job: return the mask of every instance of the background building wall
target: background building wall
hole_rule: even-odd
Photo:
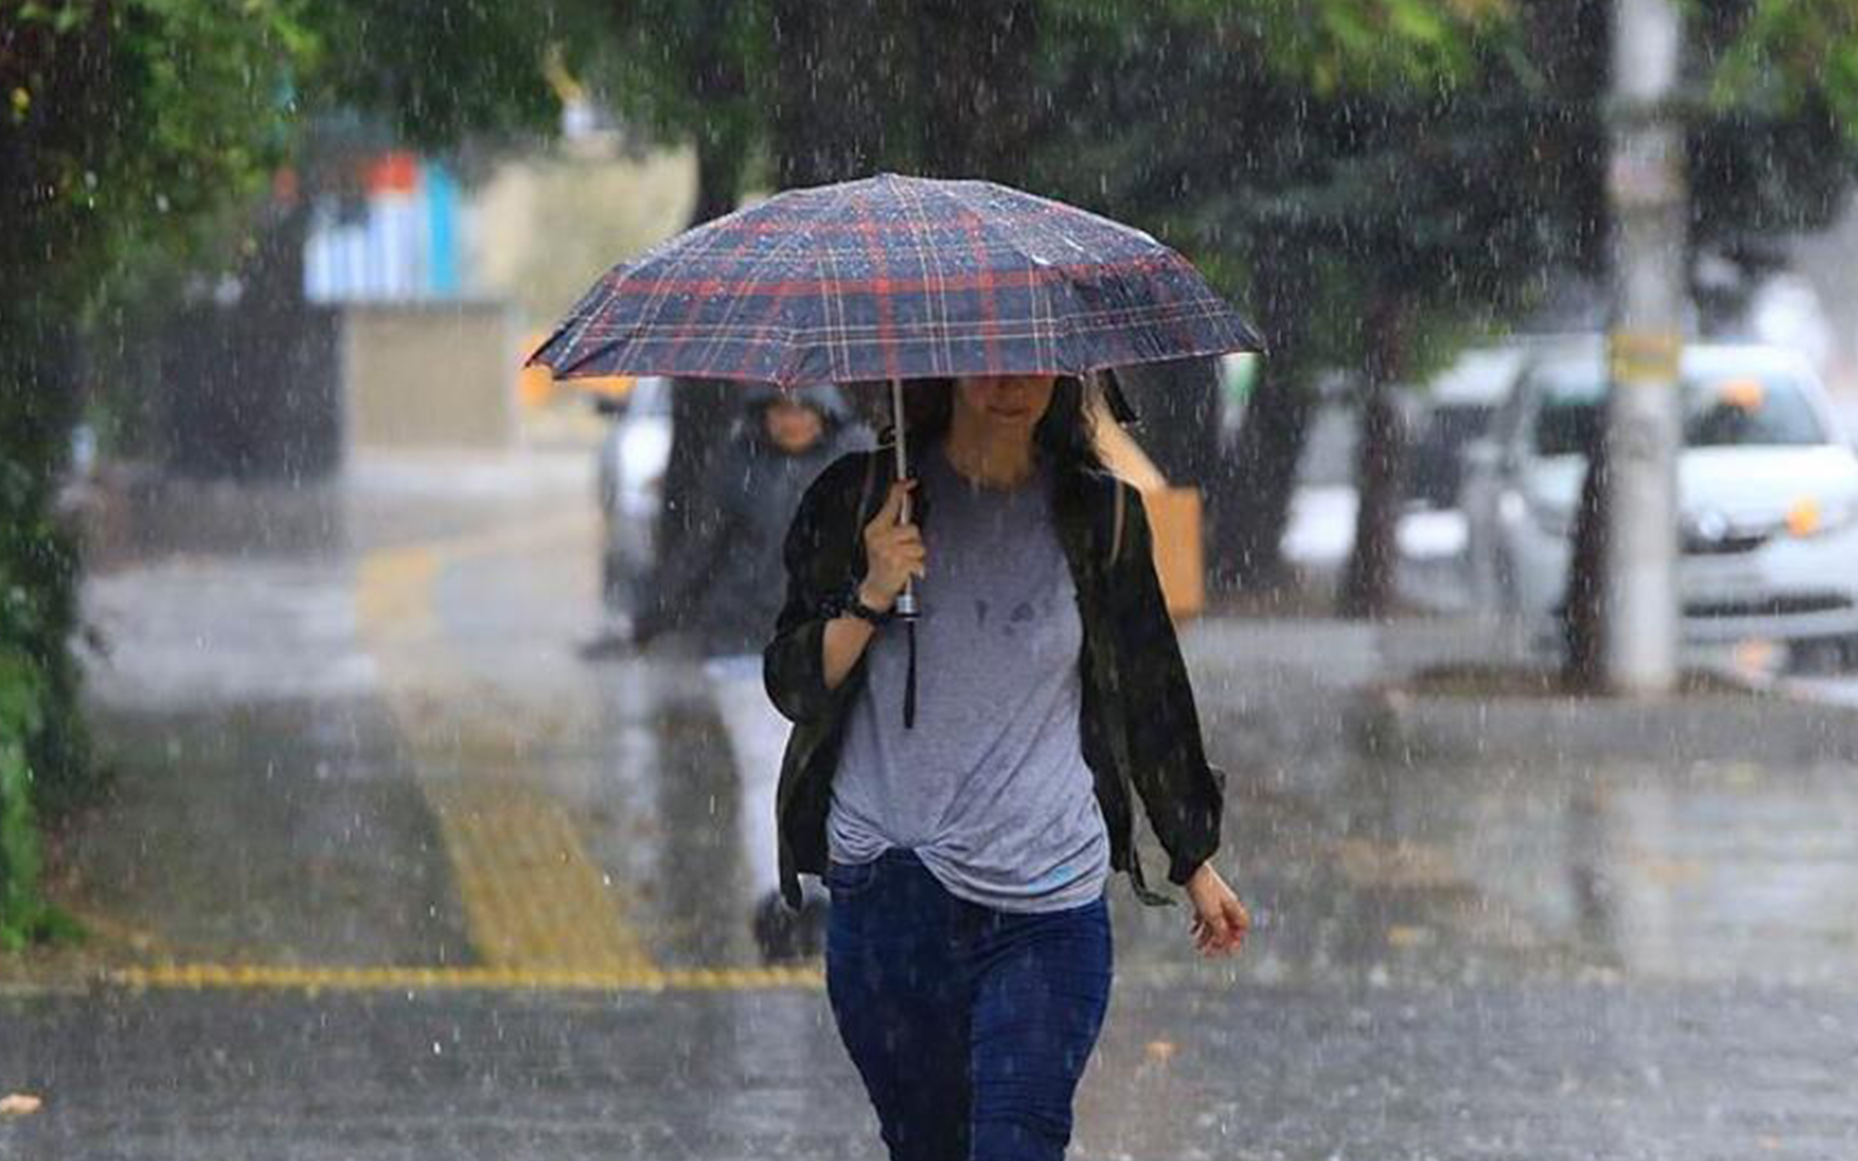
[[[343,312],[343,378],[345,387],[346,445],[352,450],[424,448],[498,448],[515,446],[519,433],[514,381],[522,350],[507,306],[501,302],[452,302],[350,305]]]
[[[525,328],[543,329],[568,310],[600,275],[616,263],[636,256],[685,228],[695,197],[695,155],[688,149],[606,157],[590,157],[559,153],[514,160],[499,166],[471,197],[464,261],[470,273],[468,287],[475,296],[507,298],[514,306]]]

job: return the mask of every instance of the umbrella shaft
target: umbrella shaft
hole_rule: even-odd
[[[902,378],[893,378],[891,382],[893,411],[893,435],[896,479],[901,480],[908,478],[908,465],[905,437],[905,413]],[[911,619],[918,615],[913,578],[907,584],[895,603],[895,612],[900,618]],[[899,523],[908,523],[911,517],[909,496],[905,495],[900,506]]]

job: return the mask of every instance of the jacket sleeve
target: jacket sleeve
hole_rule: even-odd
[[[787,590],[772,639],[764,650],[764,684],[771,701],[784,716],[796,722],[825,716],[849,683],[832,690],[825,683],[823,639],[826,624],[825,605],[855,579],[862,565],[855,521],[855,492],[867,453],[854,453],[832,463],[806,491],[787,534],[783,551]]]
[[[1153,559],[1153,537],[1139,492],[1119,480],[1116,486],[1125,490],[1126,520],[1122,544],[1113,566],[1118,651],[1132,779],[1154,830],[1170,860],[1169,880],[1183,886],[1220,845],[1225,776],[1207,762],[1193,693],[1172,620],[1168,614]]]

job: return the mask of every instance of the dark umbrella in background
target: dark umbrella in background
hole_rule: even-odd
[[[530,359],[562,377],[626,374],[733,380],[782,386],[883,381],[891,383],[897,476],[908,475],[901,384],[908,379],[1035,373],[1087,377],[1121,366],[1263,348],[1255,331],[1212,291],[1189,262],[1145,233],[1062,203],[985,182],[884,176],[787,192],[679,235],[603,276]],[[915,614],[913,593],[905,592],[897,610],[907,619]]]

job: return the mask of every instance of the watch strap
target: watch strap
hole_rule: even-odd
[[[876,610],[865,604],[860,597],[855,587],[847,593],[844,605],[844,612],[874,625],[881,626],[892,619],[893,613]]]
[[[892,619],[892,614],[874,609],[864,603],[859,596],[858,586],[855,581],[828,602],[826,610],[829,619],[845,616],[855,617],[879,627]]]

